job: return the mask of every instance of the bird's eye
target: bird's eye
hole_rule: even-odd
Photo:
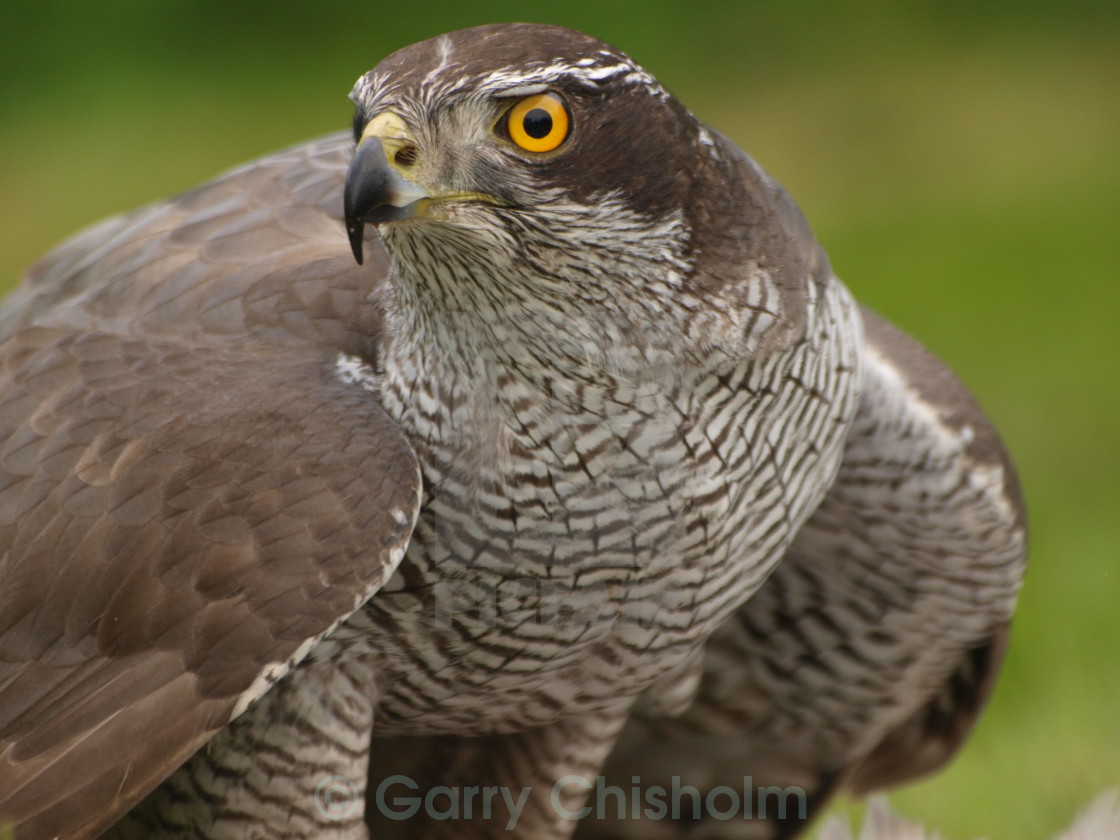
[[[570,118],[563,101],[555,94],[548,92],[525,97],[515,104],[508,114],[506,125],[510,139],[518,146],[527,151],[541,153],[553,151],[563,143],[570,133]]]

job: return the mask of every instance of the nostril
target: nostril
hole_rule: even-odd
[[[418,155],[418,150],[414,145],[408,144],[401,147],[394,155],[394,162],[398,165],[404,167],[412,166],[416,162]]]

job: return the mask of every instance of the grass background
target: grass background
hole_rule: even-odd
[[[398,46],[465,25],[515,19],[562,23],[592,33],[629,51],[706,121],[733,137],[792,191],[841,274],[859,297],[923,340],[958,371],[993,417],[1018,463],[1031,514],[1032,555],[1009,660],[989,711],[965,752],[946,773],[895,796],[897,808],[957,838],[1004,840],[1051,836],[1100,789],[1120,785],[1120,451],[1120,234],[1120,3],[964,0],[910,2],[795,0],[779,3],[571,0],[564,4],[421,2],[106,0],[94,3],[0,0],[0,288],[6,288],[35,257],[84,224],[187,188],[243,160],[349,124],[348,89],[356,77]]]

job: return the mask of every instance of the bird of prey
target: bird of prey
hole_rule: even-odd
[[[791,198],[740,149],[696,119],[627,54],[566,28],[517,23],[458,31],[396,51],[355,84],[353,137],[331,136],[246,165],[177,198],[97,225],[44,257],[0,309],[0,820],[16,838],[171,838],[562,837],[601,836],[712,825],[735,836],[790,836],[836,789],[874,789],[934,768],[952,754],[973,721],[997,669],[1023,570],[1026,532],[1013,469],[989,423],[950,373],[910,339],[858,305],[837,277]],[[661,773],[715,788],[728,778],[804,788],[807,813],[778,818],[640,812],[632,822],[596,812],[597,785],[619,773],[645,797]]]

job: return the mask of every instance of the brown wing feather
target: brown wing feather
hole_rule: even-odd
[[[341,195],[352,142],[340,134],[248,164],[172,200],[103,222],[65,243],[32,266],[23,282],[0,306],[0,339],[33,324],[124,335],[174,336],[193,342],[290,346],[304,344],[362,355],[376,342],[381,326],[380,296],[385,287],[388,259],[374,232],[368,233],[366,265],[358,268],[350,254],[342,217]]]
[[[266,666],[283,666],[306,641],[321,636],[378,589],[399,559],[417,507],[418,469],[407,444],[367,392],[332,380],[331,362],[294,356],[263,358],[183,344],[32,328],[4,342],[0,411],[12,432],[0,449],[0,545],[4,546],[0,603],[0,814],[15,821],[30,820],[27,836],[72,830],[90,816],[103,827],[178,765],[223,724]],[[41,827],[32,817],[48,811]]]
[[[339,353],[374,353],[380,317],[371,273],[359,277],[350,267],[346,237],[336,210],[345,164],[345,143],[330,139],[251,165],[166,204],[103,224],[42,261],[0,313],[0,823],[17,823],[17,838],[94,836],[142,797],[381,585],[403,553],[419,503],[418,465],[406,441],[367,390],[339,381],[334,368]]]

